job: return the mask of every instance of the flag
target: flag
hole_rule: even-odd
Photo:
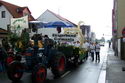
[[[25,17],[17,18],[11,18],[11,30],[14,30],[19,31],[25,28],[28,28],[28,16],[23,16]]]

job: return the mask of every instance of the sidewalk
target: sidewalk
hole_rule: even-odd
[[[123,71],[123,67],[125,67],[125,61],[120,60],[119,57],[115,56],[114,57],[114,53],[112,49],[113,48],[109,48],[108,50],[107,59],[106,75],[106,83],[125,83],[125,71]]]

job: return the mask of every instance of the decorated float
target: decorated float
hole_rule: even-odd
[[[30,36],[29,32],[29,28],[32,29],[32,27],[21,26],[22,22],[27,24],[27,21],[23,18],[19,18],[12,21],[11,26],[11,32],[9,37],[9,41],[14,49],[14,52],[16,49],[16,53],[13,54],[7,58],[7,74],[10,80],[14,81],[15,82],[19,81],[23,75],[24,72],[28,72],[32,73],[32,81],[35,83],[44,83],[46,79],[47,73],[47,68],[51,69],[51,70],[55,77],[58,77],[62,75],[65,71],[69,64],[67,63],[73,63],[76,67],[78,64],[78,63],[83,61],[85,56],[85,50],[81,46],[82,45],[84,41],[84,37],[80,35],[81,33],[80,29],[74,28],[74,31],[72,28],[69,30],[64,30],[64,33],[62,34],[60,33],[60,29],[58,31],[58,33],[53,33],[52,36],[54,40],[51,39],[46,36],[48,38],[44,38],[43,48],[39,48],[38,45],[38,41],[42,39],[39,34],[41,33],[36,32],[32,38]],[[29,45],[29,40],[31,39],[34,41],[34,45]],[[78,39],[80,47],[75,45],[77,37],[78,37]],[[73,30],[72,34],[68,31],[70,31]],[[72,41],[72,44],[68,44],[71,43]],[[60,27],[56,27],[59,28],[61,28]]]

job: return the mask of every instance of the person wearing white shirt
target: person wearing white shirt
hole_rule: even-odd
[[[100,61],[100,43],[99,45],[96,41],[95,49],[96,57],[96,61],[97,63],[97,59],[99,63]]]
[[[92,61],[94,61],[94,57],[95,47],[94,43],[91,43],[90,46],[90,51],[92,59]]]
[[[80,42],[78,41],[76,41],[75,45],[76,47],[80,47]]]
[[[83,45],[83,49],[84,47],[86,51],[86,55],[85,58],[87,61],[89,50],[90,45],[89,42],[85,42]]]

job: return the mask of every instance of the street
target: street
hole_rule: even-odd
[[[94,62],[96,61],[92,62],[91,59],[91,57],[89,56],[87,61],[83,63],[77,67],[76,68],[72,68],[66,71],[65,74],[63,74],[60,78],[54,79],[54,77],[50,70],[48,68],[47,77],[46,83],[98,83],[98,80],[100,80],[99,77],[100,79],[100,74],[101,70],[104,60],[105,56],[106,57],[108,49],[108,45],[107,44],[103,47],[101,47],[100,59],[100,63]],[[24,73],[24,74],[20,82],[18,83],[32,83],[31,80],[31,73]],[[13,83],[6,77],[8,76],[4,73],[0,73],[0,83]]]

